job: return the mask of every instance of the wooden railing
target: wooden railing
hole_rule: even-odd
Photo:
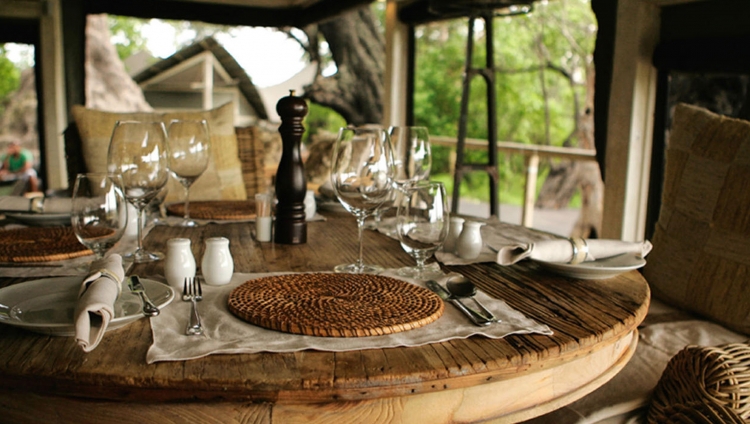
[[[569,160],[596,161],[595,151],[590,149],[558,147],[554,146],[531,145],[514,142],[501,141],[497,143],[498,151],[510,154],[520,154],[524,156],[526,169],[524,191],[524,201],[522,207],[522,225],[526,227],[533,227],[533,218],[539,160],[543,157]],[[457,137],[441,136],[430,136],[431,144],[451,147],[454,149],[451,158],[451,170],[455,169],[455,149],[457,142]],[[487,150],[487,140],[472,139],[466,138],[465,143],[466,149]]]

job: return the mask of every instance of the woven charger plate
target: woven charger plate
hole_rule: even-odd
[[[37,262],[63,260],[93,254],[93,252],[80,243],[74,233],[72,227],[28,227],[0,231],[0,261],[7,262]]]
[[[444,304],[436,294],[424,288],[389,277],[372,275],[336,274],[293,274],[265,277],[245,282],[230,293],[228,307],[233,314],[245,321],[262,327],[289,333],[328,337],[360,337],[390,334],[409,330],[424,326],[438,319],[444,311]]]
[[[255,200],[225,200],[223,201],[191,201],[189,204],[189,211],[191,219],[239,220],[240,219],[253,219],[256,217],[255,204]],[[184,203],[174,203],[167,206],[167,210],[170,215],[184,217]]]

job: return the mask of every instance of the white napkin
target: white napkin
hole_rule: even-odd
[[[76,340],[85,352],[90,352],[99,344],[110,322],[115,317],[114,304],[121,292],[121,284],[124,278],[121,255],[113,254],[105,258],[92,262],[90,269],[90,274],[84,279],[79,292],[79,300],[74,312]]]
[[[0,196],[0,211],[9,212],[28,212],[32,210],[31,205],[31,199],[21,196]]]
[[[7,212],[24,212],[47,213],[67,213],[71,212],[72,206],[72,198],[44,198],[40,197],[32,198],[27,198],[23,196],[0,196],[0,211]]]
[[[501,247],[493,246],[497,251],[497,263],[501,265],[510,265],[527,258],[548,262],[569,263],[574,259],[576,250],[581,261],[591,261],[615,256],[626,253],[632,253],[644,257],[651,251],[652,245],[649,241],[637,242],[627,242],[618,240],[596,239],[559,239],[539,241],[532,243],[523,243],[506,245]]]
[[[422,327],[407,331],[380,336],[362,337],[319,337],[285,333],[255,326],[239,319],[228,310],[227,301],[230,291],[249,280],[273,274],[245,274],[235,273],[229,284],[222,286],[203,286],[203,299],[198,305],[205,331],[201,337],[189,337],[184,335],[189,314],[190,302],[175,302],[163,310],[159,316],[151,318],[153,342],[147,353],[147,363],[194,359],[213,354],[227,354],[269,352],[293,352],[308,349],[327,351],[344,351],[405,346],[416,346],[479,335],[490,338],[499,339],[511,334],[523,334],[532,333],[548,335],[553,334],[548,326],[539,323],[512,308],[502,300],[493,298],[480,290],[476,297],[503,322],[481,327],[472,324],[456,307],[447,303],[443,314],[438,320]],[[382,274],[402,279],[395,274],[396,270],[387,270]],[[436,280],[444,286],[448,276]],[[423,283],[413,280],[406,280],[422,287]]]
[[[43,203],[42,210],[43,213],[70,213],[72,210],[72,198],[64,198],[52,197],[50,198],[45,198]]]

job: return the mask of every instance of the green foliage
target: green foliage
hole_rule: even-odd
[[[331,109],[314,103],[308,102],[308,113],[304,121],[304,125],[306,129],[302,143],[310,143],[311,137],[319,132],[324,131],[332,133],[338,133],[339,128],[346,126],[346,120],[337,113]]]
[[[576,99],[583,112],[586,89],[586,75],[591,69],[596,23],[588,0],[556,0],[536,2],[534,12],[528,15],[493,19],[493,30],[498,140],[528,144],[575,145]],[[427,126],[433,135],[457,136],[468,33],[468,18],[421,25],[416,31],[415,120],[417,124]],[[467,123],[467,138],[487,139],[487,83],[477,75],[470,83]],[[505,156],[501,152],[499,170],[503,202],[508,201],[506,192],[523,192],[524,164],[522,155]],[[488,198],[488,177],[481,172],[466,176],[461,194],[477,198]],[[477,19],[475,29],[472,67],[484,67],[486,62],[484,21]],[[434,146],[433,176],[449,172],[450,148]],[[466,162],[487,163],[487,154],[483,151],[466,151]],[[511,198],[523,198],[512,193]]]
[[[143,37],[142,32],[143,27],[147,21],[142,19],[111,15],[109,15],[108,19],[111,35],[111,40],[115,47],[121,60],[124,60],[136,53],[144,50],[148,51],[146,44],[147,40]]]
[[[4,113],[5,105],[9,95],[18,89],[20,81],[20,71],[12,61],[6,57],[6,51],[4,45],[0,45],[0,115]]]

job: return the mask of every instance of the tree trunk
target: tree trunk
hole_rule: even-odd
[[[550,172],[542,187],[536,203],[537,207],[558,209],[567,206],[578,187],[581,191],[582,202],[580,215],[570,236],[596,238],[601,231],[604,186],[602,181],[598,163],[594,161],[566,161],[556,165],[552,164]],[[575,137],[579,141],[578,145],[582,148],[594,149],[593,95],[594,79],[595,72],[591,68],[587,72],[586,109],[577,116],[577,133]]]
[[[381,124],[383,115],[385,44],[383,35],[378,28],[375,17],[368,5],[318,25],[318,29],[325,38],[337,67],[337,73],[328,77],[318,75],[313,83],[305,88],[305,97],[318,104],[329,107],[337,112],[350,124],[359,125],[370,123]],[[315,31],[305,30],[310,34]]]

